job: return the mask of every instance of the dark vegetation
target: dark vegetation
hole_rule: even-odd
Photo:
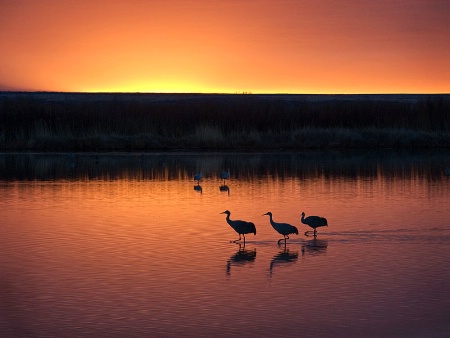
[[[73,94],[51,93],[0,93],[0,151],[119,151],[192,150],[270,150],[319,148],[450,147],[450,95],[211,95],[189,94]]]

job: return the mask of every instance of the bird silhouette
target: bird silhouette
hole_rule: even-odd
[[[224,184],[225,186],[225,180],[230,178],[230,171],[228,168],[228,171],[221,172],[219,175],[220,178],[223,179]]]
[[[203,176],[202,172],[200,172],[194,175],[194,181],[198,181],[197,182],[198,185],[200,181],[203,177]]]
[[[286,223],[278,223],[273,221],[272,212],[268,212],[264,214],[263,215],[269,215],[270,219],[270,222],[273,228],[279,233],[285,237],[283,239],[278,239],[278,244],[284,239],[284,240],[286,244],[286,239],[289,239],[289,234],[298,234],[298,229],[294,226],[290,224]]]
[[[310,216],[305,218],[305,214],[306,213],[302,212],[301,221],[303,224],[307,224],[309,226],[314,229],[313,232],[315,237],[317,235],[317,231],[316,228],[319,227],[324,226],[328,226],[326,218],[325,218],[318,216]],[[305,234],[307,237],[309,233],[313,231],[306,231]]]
[[[231,241],[235,243],[241,240],[241,235],[243,236],[244,240],[244,247],[245,245],[245,234],[252,233],[256,236],[256,229],[255,225],[251,222],[244,221],[240,220],[231,220],[230,217],[230,211],[226,210],[220,214],[227,214],[226,220],[229,225],[239,234],[239,239],[237,240]]]

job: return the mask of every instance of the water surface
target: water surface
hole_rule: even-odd
[[[9,337],[40,336],[78,337],[83,336],[228,336],[393,336],[445,336],[450,334],[450,295],[448,259],[450,255],[450,177],[444,176],[443,169],[450,164],[450,156],[443,152],[383,152],[261,154],[0,154],[0,218],[2,233],[0,240],[0,331]],[[231,219],[242,219],[256,223],[257,235],[247,235],[245,246],[229,242],[239,237],[225,221],[224,210],[231,210]],[[276,242],[282,237],[270,226],[266,211],[272,211],[275,221],[291,223],[299,228],[299,236],[292,235],[285,246]],[[304,236],[309,227],[299,222],[302,213],[327,217],[329,227],[319,228],[317,238]],[[232,177],[224,183],[217,176],[229,168]],[[193,174],[201,171],[204,175],[198,186],[193,180]]]

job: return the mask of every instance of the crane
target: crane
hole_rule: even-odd
[[[289,239],[289,234],[298,234],[298,229],[294,226],[290,224],[286,223],[278,223],[273,221],[272,212],[268,212],[262,215],[268,215],[270,218],[270,222],[273,228],[280,234],[284,236],[284,238],[278,240],[278,244],[284,239],[286,245],[286,239]]]
[[[241,240],[241,235],[243,236],[244,240],[244,247],[245,245],[245,234],[252,233],[256,236],[256,228],[254,224],[254,223],[241,220],[231,220],[230,217],[230,211],[226,210],[220,214],[227,214],[226,220],[229,225],[239,234],[239,239],[231,242],[235,243]]]
[[[305,214],[306,213],[302,212],[301,217],[301,223],[306,224],[315,230],[313,231],[314,235],[314,238],[317,234],[316,228],[319,227],[324,226],[328,226],[327,221],[327,219],[319,216],[310,216],[305,218]],[[306,237],[311,231],[306,231],[305,233]]]
[[[223,179],[224,183],[225,186],[225,180],[230,178],[230,171],[228,168],[228,171],[221,172],[219,175],[220,178]]]
[[[203,176],[202,172],[200,172],[194,175],[194,181],[197,181],[197,184],[199,184],[199,182],[202,178]]]

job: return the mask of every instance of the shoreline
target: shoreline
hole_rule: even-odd
[[[42,92],[0,92],[0,152],[28,152],[32,151],[55,152],[206,152],[210,151],[225,152],[231,151],[256,152],[344,149],[450,148],[450,94],[156,94],[134,93],[64,93]]]

